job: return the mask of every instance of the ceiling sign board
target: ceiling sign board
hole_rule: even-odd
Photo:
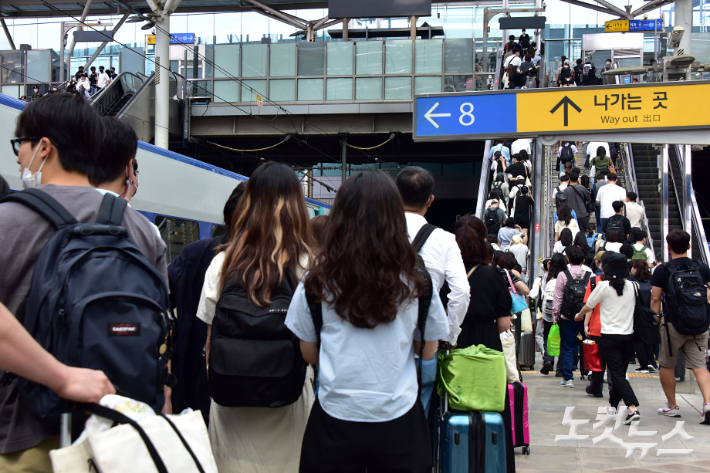
[[[573,87],[549,89],[479,92],[460,94],[432,94],[416,97],[414,111],[414,141],[424,141],[472,139],[478,140],[511,137],[521,133],[526,136],[557,135],[602,132],[655,131],[691,129],[710,129],[710,116],[698,104],[698,97],[710,97],[710,81],[639,84],[620,86]]]
[[[106,31],[76,31],[73,33],[75,42],[102,42],[113,41],[114,33],[111,29]]]
[[[614,20],[605,22],[605,32],[628,32],[663,31],[663,19],[657,19],[655,20]]]
[[[195,40],[195,33],[171,33],[170,44],[194,44]],[[147,35],[147,45],[156,45],[156,35]]]
[[[527,29],[544,29],[546,22],[546,16],[531,16],[529,17],[501,17],[499,20],[499,25],[500,29],[508,29],[512,30]]]
[[[328,18],[332,19],[343,18],[370,18],[403,17],[418,16],[427,17],[431,16],[431,12],[432,0],[354,0],[328,0]]]

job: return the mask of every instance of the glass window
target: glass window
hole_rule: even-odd
[[[222,13],[214,15],[215,37],[215,44],[226,44],[239,43],[240,41],[241,23],[241,13]],[[172,22],[174,15],[170,17]],[[171,23],[171,28],[174,28]]]
[[[385,60],[385,74],[410,74],[412,71],[412,40],[390,40],[385,42],[385,51],[386,55]]]
[[[239,83],[232,80],[225,80],[223,81],[214,81],[214,102],[239,102]],[[201,91],[195,94],[197,95],[209,95]]]
[[[266,97],[267,85],[266,80],[243,80],[242,83],[242,93],[241,102],[254,102],[256,99],[255,95],[258,93]]]
[[[270,47],[270,77],[292,77],[296,75],[296,46],[294,42],[293,44],[272,44]]]
[[[377,77],[375,78],[356,78],[356,100],[382,100],[382,77]]]
[[[324,75],[325,56],[324,55],[325,43],[302,43],[298,45],[298,76],[320,76]]]
[[[298,79],[298,101],[323,101],[323,79]]]
[[[269,98],[273,101],[295,101],[295,79],[281,79],[279,80],[270,80],[269,89]]]
[[[438,93],[442,92],[441,88],[441,77],[435,76],[437,77],[415,77],[415,95],[427,93]]]
[[[382,74],[382,61],[383,41],[358,41],[356,44],[356,75],[375,75]]]
[[[353,42],[327,42],[327,75],[353,75]]]
[[[51,82],[50,56],[51,50],[27,50],[27,82],[31,83],[40,82]]]
[[[469,73],[473,72],[473,60],[474,48],[472,39],[446,39],[444,43],[445,47],[445,72],[450,73]]]
[[[466,7],[458,8],[446,7],[446,38],[472,38],[473,34],[473,7]]]
[[[24,82],[23,78],[24,72],[22,51],[16,50],[14,51],[3,51],[0,60],[2,60],[2,69],[0,72],[2,79],[2,83],[20,83]]]
[[[457,75],[455,76],[445,76],[444,81],[445,82],[444,87],[444,92],[462,92],[475,90],[474,88],[473,75]]]
[[[353,91],[352,90],[353,83],[352,82],[353,78],[329,78],[327,81],[327,94],[326,96],[327,100],[352,100]]]
[[[214,77],[217,78],[229,77],[229,74],[238,77],[239,75],[239,70],[240,48],[239,44],[230,45],[218,45],[214,46],[214,63],[220,66],[214,70]],[[221,70],[222,68],[226,73]]]
[[[415,45],[416,50],[415,55],[415,73],[442,73],[442,46],[443,40],[439,39],[433,39],[431,40],[416,40]]]
[[[411,77],[385,77],[385,100],[412,100],[412,85]]]
[[[4,85],[1,89],[3,94],[19,99],[20,95],[20,86],[18,85]]]
[[[191,89],[192,96],[208,97],[212,98],[212,81],[188,81],[188,85]],[[217,83],[220,81],[216,81],[213,83]]]
[[[242,77],[265,77],[267,74],[267,60],[268,46],[264,44],[249,44],[242,47]]]

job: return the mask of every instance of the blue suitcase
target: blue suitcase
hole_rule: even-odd
[[[439,473],[504,473],[506,469],[505,431],[502,416],[497,413],[469,412],[445,412],[441,420],[439,435],[438,469]]]

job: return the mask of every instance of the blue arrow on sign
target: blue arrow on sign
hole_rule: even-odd
[[[518,111],[516,96],[513,92],[508,94],[487,94],[458,96],[416,97],[415,127],[418,136],[459,136],[464,137],[471,134],[496,134],[515,133],[517,129],[517,113],[530,114],[530,119],[533,120],[535,111],[529,110]]]

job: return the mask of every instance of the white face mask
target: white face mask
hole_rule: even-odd
[[[39,150],[39,143],[37,147],[29,164],[23,171],[21,177],[23,188],[37,188],[41,183],[41,170],[47,158],[45,158],[40,166],[39,170],[33,176],[29,169],[36,155]]]

